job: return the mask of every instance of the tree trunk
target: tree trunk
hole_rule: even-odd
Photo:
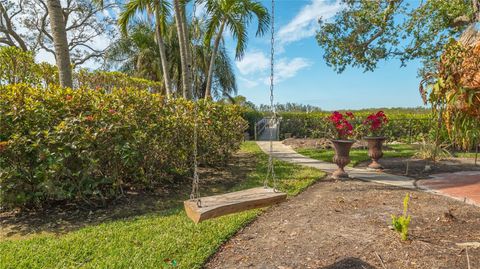
[[[185,6],[182,6],[182,10],[181,8],[182,14],[182,27],[183,31],[186,56],[187,68],[187,98],[192,100],[193,96],[193,85],[192,83],[193,79],[192,60],[193,62],[191,48],[191,44],[189,36],[189,30],[185,12]],[[195,5],[195,0],[193,4]]]
[[[212,51],[209,67],[208,71],[206,88],[205,93],[205,99],[210,99],[211,97],[211,89],[213,76],[213,72],[215,64],[215,61],[217,54],[220,42],[222,37],[225,24],[225,21],[223,21],[217,34]]]
[[[60,85],[63,87],[73,87],[71,66],[69,50],[68,45],[67,34],[65,28],[65,24],[62,7],[61,8],[60,0],[47,0],[47,4],[49,15],[55,51],[56,62],[58,69],[59,73]]]
[[[187,47],[183,25],[184,18],[183,14],[184,14],[182,5],[179,0],[174,0],[174,4],[175,18],[178,35],[180,51],[181,64],[182,72],[181,77],[182,75],[183,98],[188,99],[189,97],[189,87],[190,89],[189,77]]]
[[[156,34],[158,46],[159,47],[160,57],[162,68],[165,87],[167,99],[171,97],[172,90],[171,89],[172,85],[169,72],[169,64],[165,49],[165,45],[163,39],[163,38],[160,27],[160,15],[158,9],[156,12]]]

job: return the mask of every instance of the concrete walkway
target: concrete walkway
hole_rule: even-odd
[[[315,168],[332,174],[337,168],[335,164],[313,159],[305,156],[298,153],[290,147],[285,145],[279,141],[272,141],[272,156],[277,159],[284,161],[306,166]],[[412,189],[415,189],[414,180],[408,177],[389,174],[379,171],[373,171],[364,169],[352,168],[348,167],[345,169],[350,176],[349,177],[383,184]],[[257,141],[257,143],[264,152],[269,153],[270,151],[270,141]]]

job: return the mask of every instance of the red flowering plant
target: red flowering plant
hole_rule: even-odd
[[[378,137],[382,136],[384,128],[388,122],[388,119],[386,115],[383,111],[378,111],[377,113],[373,113],[367,116],[363,123],[364,129],[367,136],[374,137]]]
[[[336,133],[336,139],[341,140],[346,140],[350,138],[354,135],[354,130],[353,126],[351,122],[355,119],[355,116],[350,112],[346,112],[345,115],[339,112],[335,111],[328,118],[328,119],[332,124]]]

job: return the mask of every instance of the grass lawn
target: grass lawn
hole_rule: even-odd
[[[455,157],[464,158],[475,158],[476,153],[474,152],[457,152],[453,154]],[[480,160],[480,154],[479,152],[478,157]]]
[[[384,154],[383,158],[407,157],[412,157],[416,151],[412,146],[404,144],[398,145],[388,145],[391,150],[384,150]],[[332,159],[334,155],[334,149],[323,150],[310,148],[300,148],[295,151],[301,154],[307,156],[311,158],[328,162],[332,162]],[[364,149],[352,149],[350,153],[351,162],[348,166],[355,166],[361,162],[371,160],[368,156],[368,150]]]
[[[185,216],[181,203],[171,208],[154,213],[118,220],[106,222],[96,225],[87,227],[61,235],[34,235],[26,239],[20,239],[16,240],[8,239],[0,241],[0,268],[174,268],[198,268],[217,250],[219,246],[241,228],[256,218],[262,210],[253,210],[206,221],[200,224],[196,225]],[[320,178],[324,177],[324,173],[317,170],[283,162],[276,162],[276,174],[279,180],[279,188],[291,196],[297,194]],[[246,180],[231,190],[237,190],[261,185],[266,172],[267,157],[254,142],[247,142],[242,145],[242,151],[249,153],[257,160],[255,168],[248,175]]]

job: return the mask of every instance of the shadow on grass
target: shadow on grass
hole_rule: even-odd
[[[87,226],[91,226],[118,220],[127,220],[146,215],[169,216],[180,212],[183,208],[183,201],[188,199],[191,189],[191,182],[189,178],[180,178],[173,183],[150,192],[128,192],[120,199],[110,201],[103,207],[88,207],[78,204],[72,204],[57,206],[36,211],[13,211],[0,213],[0,239],[22,239],[37,234],[64,234]],[[200,168],[201,192],[203,196],[212,195],[245,188],[251,185],[258,186],[258,182],[247,180],[249,174],[256,169],[257,154],[245,153],[240,153],[235,155],[226,167],[218,168]]]

